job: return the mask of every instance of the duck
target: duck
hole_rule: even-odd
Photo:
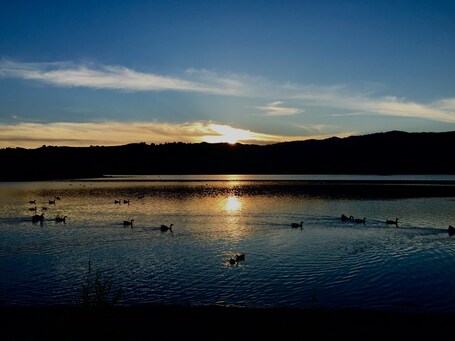
[[[121,204],[121,200],[115,200],[114,203],[117,204]]]
[[[52,204],[55,205],[55,198],[54,200],[49,200],[48,202],[50,206]]]
[[[386,222],[386,224],[393,224],[397,225],[398,223],[399,218],[394,219],[396,220],[391,220],[387,219]]]
[[[294,228],[298,228],[298,227],[302,228],[303,226],[303,221],[301,221],[299,225],[299,223],[291,223],[291,227]]]
[[[171,226],[162,225],[160,226],[160,230],[163,232],[168,230],[172,231],[172,228],[173,224],[169,225]]]
[[[123,221],[123,225],[125,226],[129,226],[133,227],[133,223],[134,219],[129,220],[131,221]]]
[[[36,212],[37,211],[37,207],[36,206],[33,208],[29,208],[29,211],[35,211]]]
[[[31,204],[36,204],[36,200],[32,200],[28,202]]]
[[[342,214],[341,216],[341,220],[344,221],[350,221],[354,220],[354,217],[352,215],[348,217],[346,215]]]
[[[449,224],[448,230],[448,234],[451,236],[455,234],[455,227],[454,227],[450,225]]]
[[[34,222],[38,222],[38,221],[42,222],[44,219],[44,214],[42,214],[40,215],[36,214],[32,216],[32,221]]]
[[[125,204],[128,204],[129,206],[129,199],[127,200],[123,200],[124,205]]]
[[[66,220],[67,216],[62,217],[64,218],[58,217],[56,217],[55,220],[57,222],[62,222],[66,223]]]
[[[357,223],[361,223],[365,224],[366,218],[360,219],[358,218],[353,220],[355,221],[353,222]]]

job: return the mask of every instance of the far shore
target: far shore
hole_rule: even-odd
[[[281,340],[334,337],[338,339],[342,337],[353,339],[371,339],[405,337],[430,337],[437,340],[452,334],[455,313],[415,313],[395,311],[352,309],[330,309],[317,307],[305,309],[283,308],[248,308],[213,305],[209,306],[169,305],[140,305],[136,306],[96,308],[86,308],[78,306],[0,307],[0,316],[2,323],[2,340],[82,340],[86,339],[111,340],[160,340],[183,339],[206,340],[251,340],[277,338]]]

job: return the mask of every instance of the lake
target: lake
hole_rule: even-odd
[[[446,232],[449,225],[455,226],[455,176],[404,176],[234,175],[110,176],[98,179],[32,182],[0,182],[0,304],[9,306],[71,304],[81,304],[81,290],[90,262],[92,270],[112,279],[112,289],[122,288],[120,305],[157,304],[231,305],[254,307],[308,307],[393,309],[411,311],[455,312],[455,293],[452,288],[455,278],[455,239]],[[342,214],[366,220],[364,224],[340,220]],[[230,258],[239,253],[245,254],[245,260],[229,263]],[[32,223],[31,216],[43,213],[43,223]],[[162,224],[173,224],[172,231],[159,231]],[[397,225],[385,223],[386,219],[399,219]],[[133,220],[133,226],[124,226],[123,221]],[[56,222],[55,217],[65,217],[65,222]],[[301,223],[302,227],[292,228],[291,223]]]

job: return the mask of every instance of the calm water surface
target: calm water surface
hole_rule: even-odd
[[[21,305],[79,304],[81,300],[80,290],[90,261],[93,269],[113,278],[113,289],[122,288],[121,305],[150,303],[205,304],[305,307],[311,306],[381,308],[420,311],[455,311],[455,293],[452,288],[455,278],[455,237],[448,236],[447,227],[455,224],[455,197],[444,195],[409,195],[401,188],[384,193],[381,189],[396,180],[442,180],[444,187],[453,186],[453,177],[371,178],[353,177],[328,179],[342,182],[325,191],[324,178],[269,176],[265,178],[238,176],[214,177],[162,176],[158,179],[151,177],[117,177],[105,180],[0,183],[0,305]],[[355,194],[345,190],[352,180],[385,180]],[[30,200],[36,200],[37,213],[45,215],[44,224],[33,223]],[[364,225],[340,221],[341,213],[367,219]],[[237,253],[245,253],[246,259],[231,266],[228,259]],[[174,224],[173,231],[160,232],[160,224]],[[385,220],[399,217],[398,226],[385,224]],[[68,216],[66,223],[55,223],[56,216]],[[292,228],[290,223],[303,221],[303,228]],[[123,221],[132,219],[133,227],[123,227]],[[57,196],[61,198],[53,205],[48,202]]]

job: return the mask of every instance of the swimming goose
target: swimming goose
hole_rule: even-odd
[[[173,224],[169,225],[171,226],[162,225],[160,226],[160,230],[163,231],[163,232],[168,230],[172,231],[172,228]]]
[[[38,221],[42,222],[44,219],[44,214],[42,214],[40,215],[36,214],[32,216],[32,221],[34,222],[38,222]]]
[[[36,204],[36,200],[32,200],[28,202],[31,204]]]
[[[29,208],[29,211],[35,211],[36,212],[37,211],[37,207],[36,206],[33,208]]]
[[[66,223],[66,220],[67,216],[62,217],[64,218],[58,217],[56,217],[55,220],[57,222],[62,222]]]
[[[365,224],[366,218],[360,219],[359,220],[358,218],[353,221],[356,223],[361,223]]]
[[[398,224],[398,220],[399,218],[394,219],[396,220],[388,220],[387,218],[386,223],[387,224],[393,224],[397,225]]]
[[[123,200],[124,205],[125,204],[128,204],[129,206],[129,199],[127,200]]]
[[[123,221],[123,225],[125,226],[129,226],[133,227],[133,223],[134,219],[133,219],[129,221]]]
[[[237,254],[233,257],[232,256],[229,260],[229,263],[233,265],[234,264],[239,263],[237,262],[245,260],[245,254]]]
[[[349,217],[345,216],[347,215],[342,214],[341,216],[341,220],[343,221],[347,221],[354,220],[354,217],[352,215]]]
[[[236,254],[238,255],[234,255],[236,256],[234,257],[236,261],[246,260],[245,259],[245,254]]]
[[[298,227],[302,228],[303,226],[303,222],[302,220],[300,224],[298,223],[291,223],[291,227],[294,228],[298,228]]]

